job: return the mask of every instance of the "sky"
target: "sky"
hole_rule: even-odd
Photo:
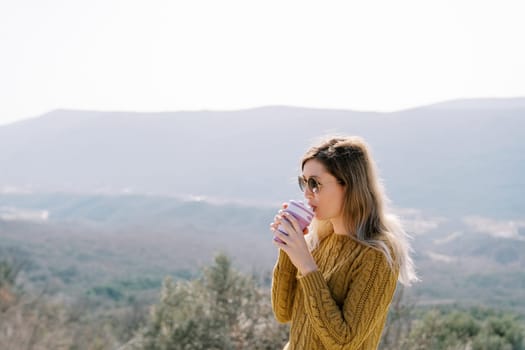
[[[0,125],[35,117],[57,108],[148,112],[204,110],[233,110],[275,105],[378,111],[387,112],[459,98],[486,98],[525,97],[525,1],[444,0],[347,1],[271,0],[259,1],[205,0],[178,1],[96,0],[0,0]]]

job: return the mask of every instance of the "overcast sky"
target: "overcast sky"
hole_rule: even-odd
[[[262,1],[198,0],[183,1],[85,0],[0,0],[0,125],[35,116],[57,108],[137,111],[228,110],[277,105],[384,111],[391,111],[451,99],[473,97],[525,97],[525,1],[484,0],[308,1],[266,0]]]

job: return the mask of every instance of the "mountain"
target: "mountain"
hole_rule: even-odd
[[[36,118],[0,127],[0,188],[3,192],[109,194],[127,193],[132,194],[206,198],[218,201],[270,205],[301,196],[295,183],[300,157],[317,137],[328,134],[355,134],[363,136],[370,145],[394,207],[422,209],[430,213],[452,217],[479,215],[501,218],[518,218],[525,212],[525,140],[525,98],[518,99],[452,101],[393,113],[381,113],[298,108],[273,106],[240,111],[140,113],[57,110]]]

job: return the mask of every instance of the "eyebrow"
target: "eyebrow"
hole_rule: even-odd
[[[313,175],[307,178],[317,178],[317,179],[321,177],[317,175]],[[305,179],[308,179],[303,175],[305,174],[300,175]]]

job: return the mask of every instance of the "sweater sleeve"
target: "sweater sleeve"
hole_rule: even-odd
[[[293,264],[286,253],[280,249],[277,262],[273,270],[272,289],[271,298],[273,311],[277,320],[282,323],[289,322],[291,319],[293,305],[295,292],[297,285],[297,269]]]
[[[328,349],[335,349],[346,350],[359,348],[375,327],[386,315],[396,287],[397,275],[390,267],[382,253],[374,251],[371,255],[364,259],[358,271],[353,277],[343,305],[339,307],[336,303],[323,276],[320,271],[312,272],[300,278],[299,282],[303,290],[304,296],[305,308],[312,325],[324,346]]]

